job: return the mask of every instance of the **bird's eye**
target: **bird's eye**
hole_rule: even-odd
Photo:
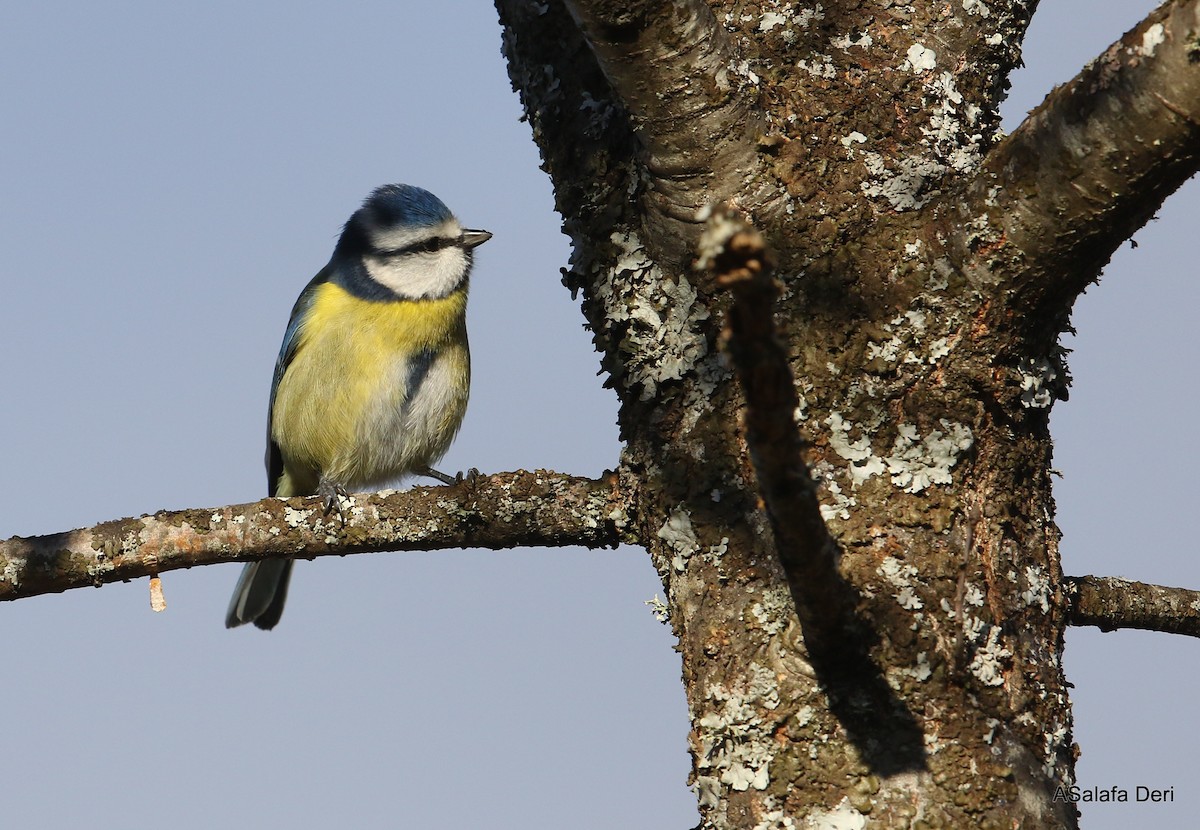
[[[416,243],[408,248],[408,252],[419,253],[431,253],[440,250],[449,244],[450,240],[439,237],[434,237],[419,243]]]
[[[378,256],[385,257],[398,257],[412,254],[433,253],[455,244],[455,240],[442,237],[434,237],[399,248],[393,249],[375,249],[374,253]]]

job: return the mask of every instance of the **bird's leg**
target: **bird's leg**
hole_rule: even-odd
[[[336,504],[338,514],[344,524],[345,518],[340,499],[349,495],[344,487],[322,476],[319,481],[316,495],[322,498],[324,513],[327,517],[333,510]]]
[[[435,479],[446,485],[452,485],[473,480],[481,475],[480,471],[475,468],[470,468],[465,474],[461,471],[452,476],[436,470],[428,466],[413,469],[413,473]]]

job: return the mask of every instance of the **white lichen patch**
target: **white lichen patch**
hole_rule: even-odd
[[[901,589],[895,596],[898,603],[907,610],[919,610],[924,607],[923,603],[916,594],[914,589],[910,587],[906,587]]]
[[[797,29],[808,29],[812,23],[824,19],[824,10],[820,3],[813,8],[796,8],[794,4],[777,0],[771,0],[772,10],[764,11],[758,21],[757,30],[764,33],[778,30],[786,43],[792,44],[798,36]],[[726,25],[732,25],[735,19],[733,13],[725,15]],[[743,15],[741,19],[745,22],[753,22],[751,15]]]
[[[737,791],[764,790],[769,782],[768,771],[775,747],[771,737],[772,719],[764,719],[762,714],[779,706],[778,685],[774,672],[758,663],[751,663],[749,667],[750,682],[745,690],[716,683],[707,689],[705,697],[717,705],[697,721],[700,732],[700,749],[697,754],[697,784],[719,796],[719,791],[711,788],[723,785]],[[710,780],[701,785],[702,777]]]
[[[964,98],[958,90],[952,73],[944,71],[927,83],[925,89],[925,98],[931,108],[929,126],[922,129],[926,142],[952,170],[964,172],[975,168],[981,155],[983,136],[976,128],[982,110],[974,104],[964,104]]]
[[[797,394],[798,402],[793,412],[793,419],[798,425],[807,420],[808,416],[807,411],[808,407],[808,403],[805,396],[798,392]]]
[[[874,475],[883,473],[887,468],[881,459],[872,453],[869,436],[863,435],[856,439],[850,439],[852,425],[845,421],[839,413],[835,411],[824,421],[830,428],[829,442],[831,447],[837,455],[849,462],[849,471],[853,487],[857,487]]]
[[[986,18],[990,16],[990,10],[982,0],[963,0],[963,9],[967,14]]]
[[[797,9],[794,13],[794,18],[797,24],[803,28],[809,28],[812,23],[822,21],[825,16],[823,6],[818,2],[813,8]]]
[[[1003,684],[1004,680],[1003,672],[1005,659],[1012,656],[1012,652],[1000,642],[1001,632],[998,627],[987,626],[987,636],[983,643],[977,647],[971,663],[967,669],[981,682],[989,686],[998,686]]]
[[[668,281],[652,261],[635,233],[614,232],[610,237],[617,249],[616,260],[604,276],[596,281],[597,297],[605,307],[608,318],[615,323],[629,322],[620,349],[624,359],[624,368],[631,382],[642,387],[641,400],[653,399],[661,383],[680,379],[708,353],[707,341],[699,331],[699,324],[710,316],[707,308],[697,302],[697,293],[686,277],[680,276],[677,282]]]
[[[1021,597],[1028,605],[1038,607],[1044,613],[1048,613],[1050,607],[1051,583],[1042,567],[1035,565],[1025,567],[1025,578],[1027,585],[1026,589],[1021,592]]]
[[[868,361],[879,359],[889,363],[894,363],[899,359],[904,349],[904,342],[897,336],[893,336],[887,340],[882,342],[874,341],[868,344],[866,355]],[[912,351],[907,353],[906,358],[912,355]],[[905,362],[916,362],[905,359]]]
[[[699,550],[700,546],[688,514],[680,505],[670,515],[656,533],[657,537],[663,540],[669,549],[673,551],[672,567],[678,572],[683,572],[690,557]]]
[[[683,408],[685,414],[681,422],[681,432],[690,433],[703,417],[711,412],[716,390],[733,375],[724,353],[718,351],[706,355],[695,363],[693,370],[693,378],[694,382],[690,384]]]
[[[810,812],[807,818],[807,826],[817,830],[864,830],[867,825],[867,816],[852,806],[848,798],[844,798],[832,811],[823,811],[815,810]]]
[[[654,617],[658,621],[666,624],[669,620],[669,608],[656,593],[650,600],[644,601],[644,605],[649,606]]]
[[[922,127],[922,144],[929,152],[893,160],[890,168],[880,154],[866,154],[864,158],[870,177],[861,184],[865,195],[886,199],[895,210],[903,211],[921,208],[937,191],[933,188],[949,171],[966,172],[976,168],[982,155],[983,136],[977,126],[982,112],[977,105],[967,102],[957,88],[954,74],[950,71],[932,72],[936,67],[936,55],[921,44],[914,44],[909,50],[907,59],[902,67],[918,74],[928,74],[924,84],[924,99],[928,108],[929,118],[927,125]]]
[[[764,12],[759,22],[758,30],[761,32],[768,32],[775,28],[786,25],[791,15],[770,11],[772,12]]]
[[[1057,773],[1057,767],[1056,760],[1065,748],[1070,731],[1068,723],[1057,722],[1043,731],[1043,757],[1047,759],[1043,766],[1043,770],[1048,778],[1054,778]]]
[[[698,805],[701,809],[714,808],[720,804],[721,796],[721,787],[719,779],[714,776],[708,776],[698,775],[695,780],[694,788],[697,798]]]
[[[861,144],[867,142],[867,137],[862,133],[858,131],[852,131],[851,133],[839,139],[839,143],[848,149],[852,150],[854,144]]]
[[[852,487],[856,488],[876,474],[890,473],[892,483],[913,494],[919,493],[934,485],[952,484],[951,472],[961,454],[973,445],[973,436],[969,427],[944,419],[938,420],[942,428],[933,430],[923,437],[913,424],[899,424],[890,453],[882,457],[874,454],[869,435],[865,433],[852,439],[853,426],[835,411],[824,421],[830,428],[829,443],[832,450],[840,457],[849,462],[848,470]]]
[[[889,556],[883,559],[879,567],[879,571],[886,580],[898,589],[897,593],[893,595],[900,605],[907,610],[917,611],[924,607],[923,603],[917,595],[913,579],[917,576],[918,572],[914,566],[893,557]]]
[[[1001,725],[1001,721],[989,717],[985,722],[988,727],[988,731],[984,736],[984,741],[991,746],[995,736],[996,728]]]
[[[919,682],[926,682],[933,674],[926,651],[917,653],[916,666],[904,670],[912,677]]]
[[[936,67],[936,52],[920,43],[914,43],[908,50],[906,54],[906,60],[902,63],[900,68],[905,71],[910,71],[917,74],[932,70]]]
[[[913,364],[925,363],[932,365],[952,351],[949,337],[939,337],[926,345],[924,341],[931,320],[929,312],[922,308],[913,308],[882,324],[883,331],[891,335],[887,340],[868,342],[865,358],[869,361],[881,361],[888,364],[898,363]],[[919,301],[930,306],[938,305],[935,297],[921,295]],[[919,242],[915,247],[919,250]]]
[[[870,34],[864,31],[857,39],[848,34],[833,38],[830,42],[831,47],[841,50],[847,51],[853,47],[857,47],[866,49],[873,45],[874,41]]]
[[[1021,379],[1021,402],[1024,407],[1043,409],[1051,407],[1055,401],[1053,389],[1058,378],[1057,367],[1047,358],[1023,359],[1017,368]]]
[[[922,207],[928,200],[931,194],[925,192],[927,182],[944,174],[945,166],[931,159],[912,157],[895,159],[895,168],[888,168],[882,155],[868,151],[863,157],[870,177],[859,185],[866,195],[873,198],[884,198],[896,211],[907,211]]]
[[[769,635],[776,635],[785,628],[792,613],[794,606],[788,588],[775,586],[766,588],[762,591],[758,600],[750,608],[750,613],[760,629]]]
[[[811,60],[803,59],[797,62],[797,68],[816,78],[834,79],[838,73],[830,55],[814,53]]]
[[[927,292],[942,292],[949,286],[949,277],[955,273],[955,268],[952,262],[946,257],[940,257],[932,262],[932,268],[927,277],[926,288]]]
[[[1165,29],[1162,23],[1155,23],[1146,30],[1143,34],[1142,41],[1137,53],[1145,57],[1152,57],[1158,46],[1165,42],[1166,38],[1165,33]]]
[[[730,70],[735,74],[739,75],[753,85],[758,85],[760,82],[760,78],[751,68],[749,60],[742,60],[730,65]]]
[[[983,590],[976,585],[968,582],[964,585],[963,600],[965,604],[976,607],[982,607],[985,600],[985,596]]]
[[[290,506],[285,506],[284,511],[284,520],[287,525],[294,529],[301,527],[314,512],[310,509],[295,509]]]
[[[820,493],[822,500],[819,508],[823,519],[827,522],[835,519],[848,520],[850,516],[850,508],[857,505],[857,500],[852,496],[843,492],[838,483],[830,478],[824,482]]]
[[[973,436],[970,429],[964,425],[940,419],[943,430],[934,430],[920,438],[915,425],[901,424],[891,452],[884,460],[893,483],[909,493],[918,493],[935,484],[947,485],[952,482],[951,470],[956,465],[959,455],[973,445]]]

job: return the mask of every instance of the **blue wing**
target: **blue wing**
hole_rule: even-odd
[[[270,394],[267,424],[267,448],[265,460],[268,478],[268,494],[275,497],[279,480],[283,473],[283,461],[280,449],[270,433],[277,390],[281,379],[296,353],[299,341],[298,334],[311,309],[318,287],[330,280],[332,273],[332,266],[326,266],[303,289],[292,309],[274,371]]]

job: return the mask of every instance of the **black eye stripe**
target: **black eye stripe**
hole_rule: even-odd
[[[454,238],[434,237],[402,247],[393,249],[385,249],[373,248],[371,252],[376,256],[386,258],[423,253],[433,253],[459,244],[459,240]]]

